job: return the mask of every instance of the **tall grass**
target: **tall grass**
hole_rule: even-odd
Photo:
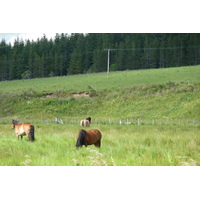
[[[154,166],[167,166],[196,165],[200,165],[200,140],[199,127],[191,126],[182,126],[178,127],[174,126],[147,126],[121,125],[99,125],[94,127],[100,129],[103,136],[102,141],[102,145],[100,149],[90,146],[76,149],[75,145],[76,141],[76,136],[80,128],[79,126],[65,125],[60,125],[52,124],[48,126],[41,124],[36,124],[36,130],[35,134],[36,140],[35,142],[28,142],[26,138],[18,141],[13,132],[8,125],[1,125],[0,138],[0,165],[19,166],[71,166]]]

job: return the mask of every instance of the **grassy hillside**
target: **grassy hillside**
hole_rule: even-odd
[[[0,116],[2,121],[8,122],[12,118],[18,118],[24,120],[52,120],[56,115],[66,120],[70,117],[82,117],[89,116],[101,118],[110,118],[119,119],[124,118],[135,119],[139,118],[154,119],[179,118],[187,120],[199,120],[200,106],[200,66],[163,69],[117,72],[113,72],[108,75],[105,73],[49,78],[0,82],[0,99],[2,104]],[[90,97],[81,96],[80,92],[84,93],[85,92],[89,93]],[[73,93],[77,93],[76,97]]]
[[[42,94],[50,92],[58,93],[63,91],[66,92],[72,92],[89,91],[88,86],[98,90],[122,88],[132,86],[144,84],[163,84],[169,82],[188,82],[186,83],[195,82],[199,82],[200,66],[191,66],[189,67],[174,68],[143,70],[130,71],[116,72],[112,72],[108,75],[105,73],[89,74],[50,78],[36,79],[23,80],[7,81],[0,82],[0,92],[6,92],[19,93],[25,91],[33,90],[38,94]]]

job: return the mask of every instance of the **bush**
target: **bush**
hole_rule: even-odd
[[[23,74],[22,72],[21,78],[23,79],[27,79],[31,78],[31,72],[29,70],[25,71]]]

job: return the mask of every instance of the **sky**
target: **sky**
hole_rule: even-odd
[[[38,3],[31,3],[32,9],[25,9],[21,4],[26,4],[26,0],[13,1],[17,5],[14,6],[10,6],[11,0],[7,0],[4,6],[1,2],[1,7],[8,8],[10,10],[2,9],[0,13],[1,23],[0,40],[5,39],[7,43],[11,43],[12,45],[17,37],[25,41],[26,39],[35,40],[42,37],[44,32],[48,39],[53,38],[56,33],[200,33],[199,18],[199,8],[196,4],[197,0],[191,0],[189,5],[187,1],[182,2],[171,0],[160,4],[161,1],[155,0],[150,1],[146,0],[137,1],[137,3],[128,3],[130,0],[118,1],[115,2],[115,8],[113,8],[113,1],[102,0],[99,4],[93,3],[88,0],[83,1],[77,0],[67,4],[67,8],[58,0],[56,4],[50,3],[47,10],[46,1],[38,7]],[[90,6],[86,7],[86,1]],[[77,3],[81,4],[77,7]],[[14,8],[17,6],[18,9]]]
[[[43,37],[44,34],[45,34],[48,39],[53,38],[55,37],[56,33],[4,33],[0,33],[0,41],[2,41],[2,39],[5,39],[7,44],[11,43],[11,45],[13,45],[15,40],[18,38],[21,40],[21,38],[24,42],[25,41],[29,39],[30,41],[34,40],[35,41],[39,38]]]

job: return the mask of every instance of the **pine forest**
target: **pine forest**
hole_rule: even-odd
[[[81,33],[68,34],[62,33],[57,33],[54,38],[48,39],[45,34],[36,41],[32,41],[28,40],[24,41],[19,38],[16,39],[13,45],[7,44],[4,39],[0,41],[0,81],[9,80],[23,79],[38,78],[58,76],[63,76],[77,74],[103,72],[107,71],[108,59],[109,54],[109,71],[115,71],[162,68],[176,67],[196,65],[200,64],[200,34],[196,33],[89,33],[85,34]]]

